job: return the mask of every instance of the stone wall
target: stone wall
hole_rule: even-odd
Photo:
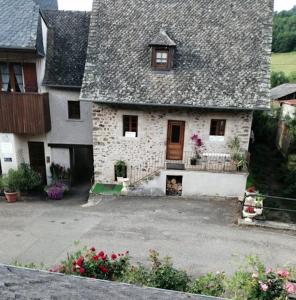
[[[252,112],[248,111],[242,112],[235,111],[229,112],[223,112],[204,110],[165,108],[154,108],[144,107],[126,109],[128,108],[113,107],[105,105],[93,104],[93,135],[94,157],[95,180],[98,182],[111,183],[114,181],[114,165],[118,159],[126,162],[128,166],[136,167],[151,159],[163,157],[165,156],[167,138],[167,126],[168,120],[186,121],[184,151],[191,152],[192,148],[191,138],[192,134],[199,132],[206,146],[206,152],[215,153],[230,153],[227,144],[232,137],[236,135],[240,138],[242,148],[247,151],[249,142],[252,119]],[[123,115],[138,115],[138,138],[128,138],[123,136]],[[226,119],[226,131],[224,140],[220,141],[213,141],[209,136],[211,119],[218,119]]]

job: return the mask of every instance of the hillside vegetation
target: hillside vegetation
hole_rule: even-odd
[[[287,52],[296,51],[296,5],[291,10],[287,11],[283,11],[279,13],[275,13],[273,21],[273,52],[278,52],[282,53]]]

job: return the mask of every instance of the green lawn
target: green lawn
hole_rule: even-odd
[[[288,53],[273,53],[272,56],[272,71],[283,71],[288,76],[289,76],[291,72],[296,72],[296,52],[292,52]]]

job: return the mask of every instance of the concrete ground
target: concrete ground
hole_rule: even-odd
[[[102,250],[119,252],[129,250],[133,260],[146,263],[149,249],[154,249],[160,252],[162,256],[168,255],[172,257],[177,267],[185,269],[190,273],[196,275],[211,271],[221,271],[232,272],[244,259],[245,255],[256,254],[269,266],[283,265],[287,264],[296,266],[296,234],[291,232],[275,231],[256,228],[238,227],[235,223],[237,216],[237,203],[231,200],[166,198],[118,198],[104,199],[95,207],[81,208],[87,198],[85,190],[62,201],[34,200],[9,204],[2,200],[0,202],[0,262],[9,264],[16,260],[23,263],[42,262],[49,266],[57,263],[66,257],[67,252],[75,250],[74,241],[80,241],[80,245],[95,246]]]

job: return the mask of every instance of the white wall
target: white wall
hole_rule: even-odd
[[[52,128],[49,134],[49,142],[57,144],[69,144],[92,145],[92,103],[84,101],[80,101],[81,120],[72,120],[68,119],[68,100],[73,101],[78,101],[79,97],[79,91],[68,90],[62,89],[57,89],[49,88],[50,105],[51,121]]]
[[[52,157],[52,162],[56,164],[60,164],[62,166],[66,168],[70,168],[70,152],[68,148],[52,148],[51,151]]]
[[[294,118],[294,115],[296,111],[296,107],[292,105],[284,103],[283,102],[281,109],[281,114],[283,118],[286,117]]]
[[[183,176],[182,189],[183,189],[182,194],[183,197],[211,196],[228,197],[235,197],[240,198],[244,196],[248,174],[246,173],[220,173],[193,171],[164,170],[160,172],[160,176],[156,176],[153,180],[144,183],[139,187],[144,190],[144,194],[166,195],[166,184],[167,176]]]

